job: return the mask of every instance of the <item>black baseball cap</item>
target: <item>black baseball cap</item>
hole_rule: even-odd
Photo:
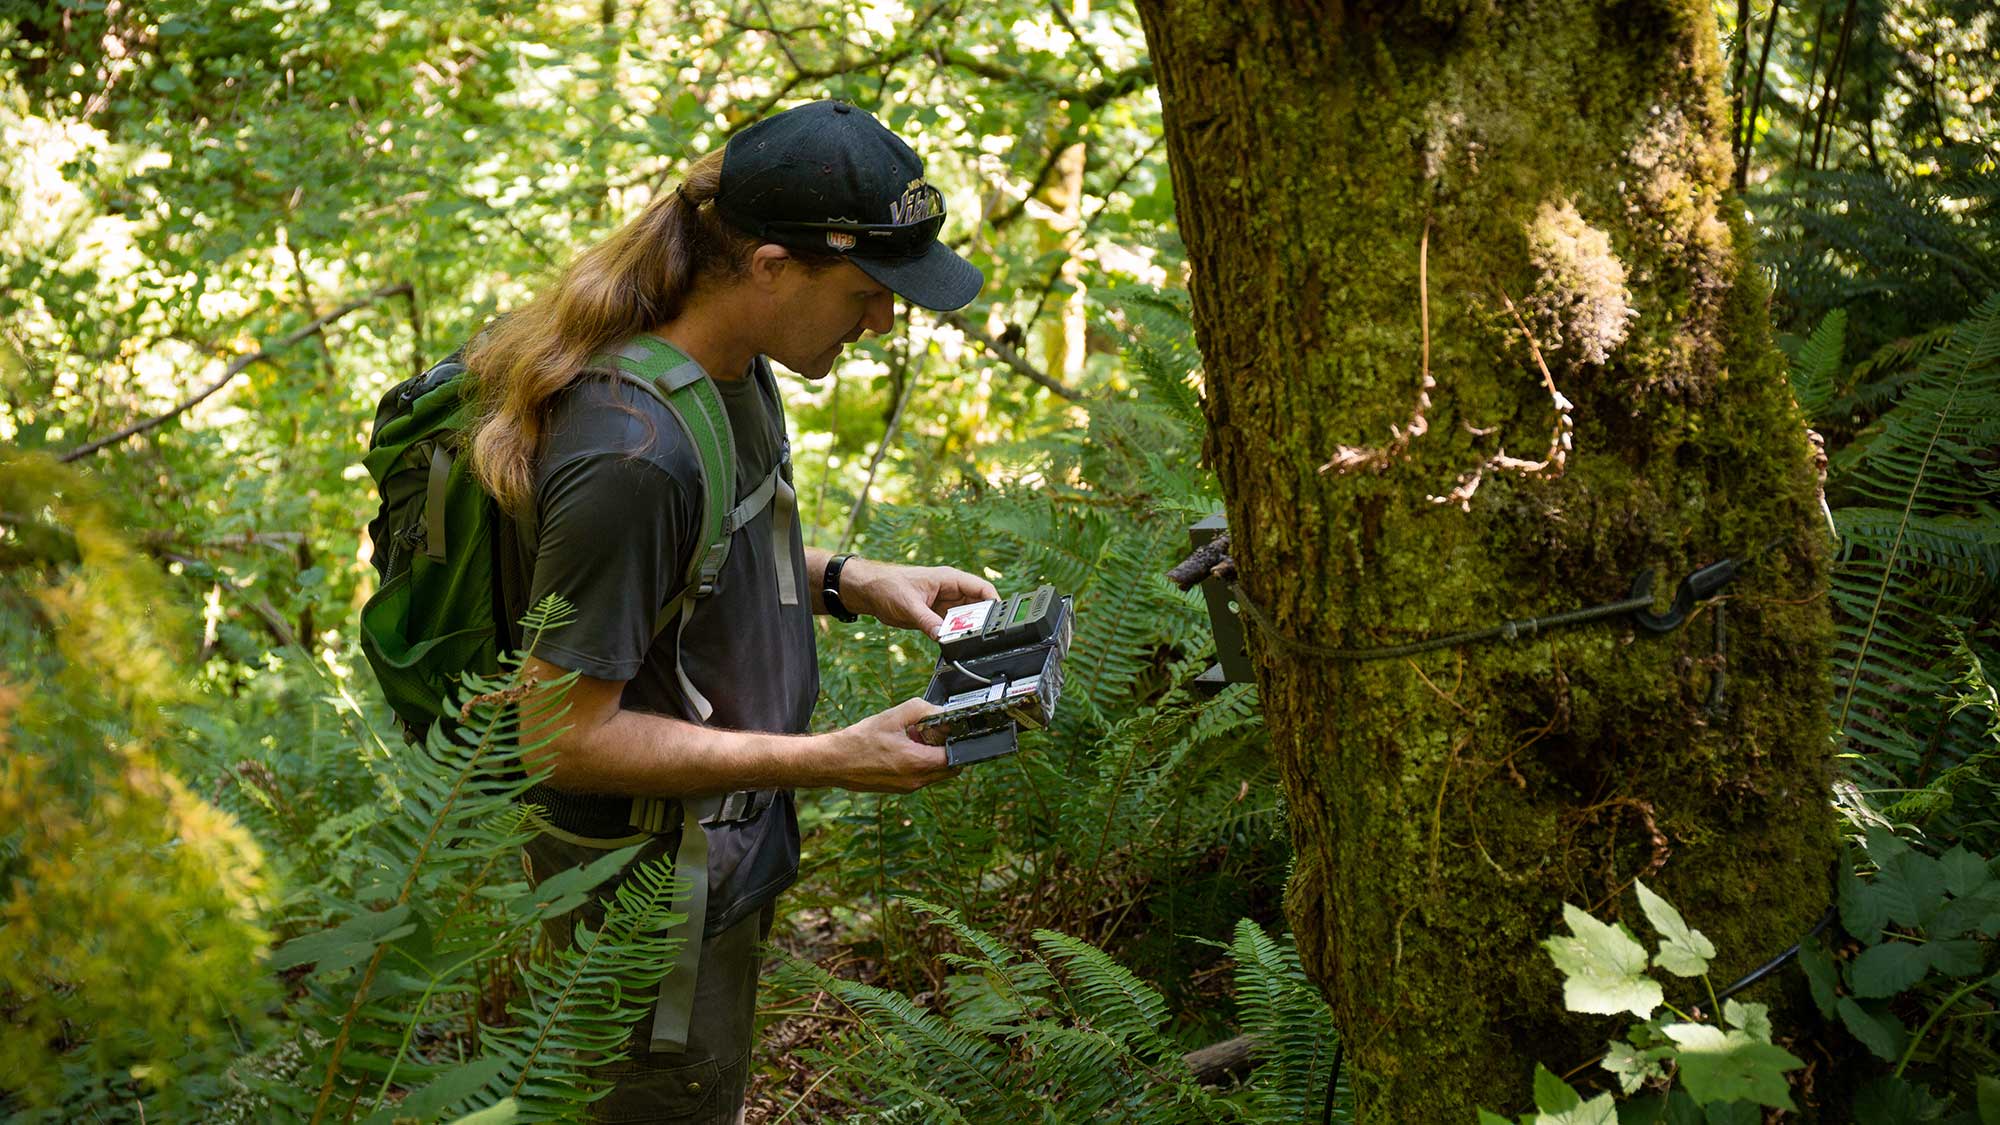
[[[915,304],[936,311],[953,311],[973,301],[984,281],[981,271],[936,239],[946,217],[942,194],[923,180],[923,163],[910,147],[868,113],[848,103],[828,100],[800,106],[757,122],[732,137],[726,145],[716,205],[723,218],[737,229],[778,245],[841,254],[874,280]]]

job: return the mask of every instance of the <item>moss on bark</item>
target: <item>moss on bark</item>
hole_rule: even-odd
[[[1537,947],[1567,901],[1614,914],[1632,905],[1620,891],[1641,872],[1717,942],[1723,980],[1790,944],[1824,909],[1834,844],[1826,804],[1824,551],[1809,449],[1765,323],[1765,297],[1733,220],[1713,20],[1704,2],[1247,6],[1222,0],[1140,0],[1161,89],[1208,394],[1211,461],[1221,477],[1246,589],[1291,636],[1351,645],[1386,643],[1619,598],[1640,569],[1658,568],[1666,588],[1698,565],[1771,547],[1729,591],[1726,655],[1715,655],[1712,611],[1660,638],[1615,623],[1394,661],[1334,664],[1253,642],[1265,708],[1290,799],[1298,868],[1287,902],[1307,965],[1334,1003],[1358,1069],[1364,1121],[1467,1121],[1475,1104],[1524,1109],[1534,1059],[1563,1070],[1587,1060],[1614,1022],[1563,1015],[1555,973]],[[1575,424],[1565,465],[1522,471],[1547,453],[1559,413],[1508,301],[1519,309]],[[1431,396],[1422,434],[1407,434],[1423,368],[1419,254],[1427,255]],[[1340,448],[1369,451],[1350,471],[1318,472]],[[1708,708],[1710,679],[1726,669],[1722,708]]]

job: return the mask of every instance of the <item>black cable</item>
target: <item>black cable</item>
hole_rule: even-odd
[[[1743,976],[1716,995],[1715,1000],[1717,1004],[1752,985],[1771,973],[1798,954],[1804,942],[1814,938],[1824,931],[1837,915],[1837,905],[1830,905],[1820,919],[1806,935],[1787,949]]]
[[[1572,626],[1650,608],[1653,603],[1651,594],[1628,597],[1617,601],[1544,616],[1508,621],[1486,629],[1461,632],[1397,645],[1351,648],[1318,645],[1296,639],[1282,632],[1237,583],[1231,583],[1228,588],[1245,612],[1265,634],[1285,648],[1303,654],[1332,660],[1363,661],[1391,658],[1496,639],[1512,642],[1545,630]]]

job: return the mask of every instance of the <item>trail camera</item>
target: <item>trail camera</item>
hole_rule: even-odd
[[[1046,585],[1033,591],[959,607],[947,611],[939,635],[940,657],[924,698],[945,709],[917,723],[918,737],[931,744],[946,746],[948,763],[957,766],[1001,756],[1016,751],[1018,728],[1042,729],[1051,724],[1062,684],[1062,662],[1072,640],[1072,598]]]
[[[1188,563],[1202,560],[1195,573],[1175,577],[1185,590],[1198,580],[1207,610],[1216,647],[1216,662],[1193,682],[1197,690],[1213,693],[1228,683],[1255,683],[1254,672],[1245,651],[1243,626],[1240,611],[1226,582],[1208,571],[1213,563],[1225,557],[1228,530],[1224,516],[1219,513],[1190,526],[1190,543],[1195,552]],[[1203,553],[1209,548],[1216,556],[1212,560]]]

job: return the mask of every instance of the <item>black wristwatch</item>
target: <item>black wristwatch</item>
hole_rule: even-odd
[[[823,607],[828,615],[845,624],[858,620],[858,615],[846,608],[839,595],[839,583],[841,570],[854,555],[844,554],[830,557],[826,565],[822,581],[821,595]]]

